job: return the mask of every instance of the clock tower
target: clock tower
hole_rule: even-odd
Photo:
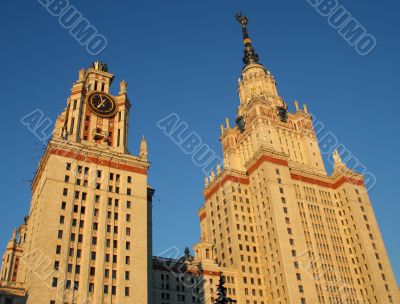
[[[110,96],[110,88],[114,78],[112,74],[108,72],[107,64],[97,61],[87,70],[81,69],[79,72],[79,77],[72,87],[66,110],[62,114],[59,118],[59,123],[56,129],[56,136],[69,140],[87,145],[94,144],[98,146],[109,146],[112,150],[127,154],[128,125],[129,115],[131,104],[127,95],[127,84],[123,79],[120,83],[120,87],[119,94],[115,96]]]
[[[28,304],[47,303],[53,304],[70,303],[133,303],[144,304],[151,303],[152,209],[152,197],[154,190],[148,185],[147,172],[150,165],[147,159],[147,142],[143,137],[137,157],[128,151],[128,125],[131,103],[127,94],[127,83],[122,79],[117,96],[109,92],[114,79],[105,63],[97,61],[88,69],[81,69],[77,80],[72,86],[65,110],[58,116],[52,137],[40,162],[32,184],[32,199],[30,209],[23,228],[23,240],[6,252],[5,257],[9,263],[3,264],[2,278],[11,286],[17,284],[25,289]]]

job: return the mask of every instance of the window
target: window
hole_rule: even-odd
[[[127,181],[130,185],[132,182],[132,177],[130,176],[127,177]]]
[[[67,163],[66,166],[66,170],[69,171],[71,170],[71,163]]]
[[[62,239],[63,233],[63,231],[62,230],[58,230],[58,239]]]
[[[129,271],[125,271],[125,280],[130,280],[130,272]]]
[[[52,282],[52,287],[57,287],[58,282],[58,278],[53,277]]]
[[[64,188],[63,191],[63,196],[67,196],[68,194],[68,189]]]
[[[60,216],[59,222],[60,224],[64,224],[65,218],[64,216]]]
[[[108,294],[108,285],[104,285],[104,294]]]
[[[66,202],[63,201],[61,204],[61,209],[64,210],[66,209]]]
[[[127,208],[130,209],[131,207],[131,201],[127,201]]]
[[[59,266],[60,262],[59,261],[55,261],[54,266],[54,270],[59,270]]]
[[[130,291],[129,287],[125,287],[125,296],[129,296]]]

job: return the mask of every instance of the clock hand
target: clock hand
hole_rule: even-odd
[[[96,107],[99,109],[104,105],[105,101],[104,99],[103,101],[103,98],[100,94],[101,103]]]

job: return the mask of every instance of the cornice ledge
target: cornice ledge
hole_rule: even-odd
[[[324,174],[319,173],[312,170],[307,169],[303,167],[304,168],[296,167],[292,167],[290,168],[291,174],[298,175],[311,178],[313,179],[320,180],[322,181],[330,184],[334,182],[334,179],[331,177]]]
[[[141,159],[141,158],[132,155],[119,153],[114,151],[110,149],[104,150],[89,146],[84,146],[80,144],[69,142],[61,141],[56,139],[52,139],[49,144],[46,152],[50,151],[54,149],[59,149],[78,154],[82,154],[86,156],[90,156],[103,159],[107,161],[112,161],[114,160],[121,164],[131,165],[137,167],[142,168],[147,170],[150,166],[150,163]]]
[[[203,191],[203,196],[207,196],[207,194],[219,184],[224,181],[225,177],[229,176],[236,177],[239,179],[247,179],[248,177],[245,172],[239,170],[228,168],[223,168],[219,174],[215,176],[215,178],[207,185]]]
[[[341,179],[342,178],[344,178],[352,180],[358,180],[364,182],[364,176],[361,174],[353,170],[349,169],[347,167],[345,168],[335,169],[330,178],[335,182]]]
[[[282,160],[288,164],[289,162],[289,157],[287,154],[273,150],[273,149],[265,147],[266,146],[261,146],[256,152],[251,159],[248,160],[245,164],[246,172],[250,171],[249,170],[261,157],[266,155],[276,159]]]

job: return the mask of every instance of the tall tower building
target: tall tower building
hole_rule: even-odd
[[[3,258],[2,280],[26,288],[27,304],[96,303],[151,303],[152,243],[152,196],[154,192],[149,186],[147,180],[148,163],[146,139],[142,139],[139,156],[132,155],[128,149],[128,124],[131,106],[127,93],[126,81],[121,81],[119,93],[114,96],[109,91],[114,78],[103,62],[96,62],[88,69],[79,71],[78,80],[73,84],[66,108],[57,119],[53,134],[41,160],[32,185],[32,201],[26,222],[13,237]]]
[[[244,65],[238,85],[239,104],[235,126],[231,126],[227,120],[226,125],[221,127],[221,134],[224,168],[220,168],[207,179],[204,193],[205,202],[199,212],[201,231],[201,241],[195,248],[212,248],[217,263],[222,267],[228,267],[237,271],[236,297],[239,303],[247,304],[364,303],[400,303],[398,289],[362,175],[348,168],[341,158],[338,152],[334,152],[334,170],[330,176],[326,172],[311,117],[306,107],[300,108],[296,101],[296,112],[290,113],[285,102],[278,94],[275,80],[271,73],[260,63],[247,31],[248,18],[238,15],[237,19],[242,27],[244,47]]]

